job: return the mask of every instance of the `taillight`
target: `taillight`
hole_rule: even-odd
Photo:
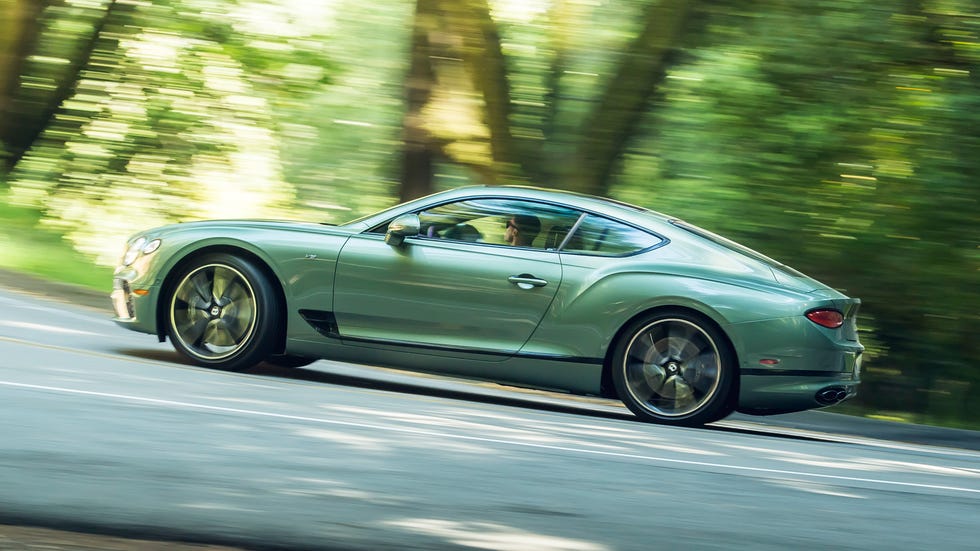
[[[841,327],[843,325],[844,317],[842,313],[836,310],[828,309],[815,309],[805,313],[806,317],[817,324],[827,328],[834,329]]]

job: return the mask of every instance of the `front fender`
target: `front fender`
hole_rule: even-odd
[[[273,227],[237,227],[229,229],[212,227],[201,227],[191,224],[186,228],[180,225],[169,226],[146,232],[148,239],[160,238],[163,244],[152,254],[138,259],[132,266],[117,269],[117,279],[124,277],[131,288],[140,289],[142,294],[135,297],[135,317],[126,322],[129,328],[159,335],[163,332],[158,319],[165,306],[167,289],[180,266],[198,256],[212,252],[229,252],[251,257],[261,264],[282,290],[287,309],[290,314],[296,311],[295,304],[315,304],[326,311],[332,308],[332,286],[337,256],[348,235],[343,233],[320,230],[315,226],[284,229]],[[287,318],[287,324],[291,326],[295,321]]]

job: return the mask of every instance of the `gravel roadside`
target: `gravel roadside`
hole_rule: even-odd
[[[138,539],[90,534],[46,528],[18,526],[0,524],[0,550],[5,551],[128,551],[132,550],[147,551],[241,551],[240,548],[166,541]]]

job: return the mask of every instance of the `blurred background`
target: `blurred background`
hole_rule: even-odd
[[[693,0],[0,0],[0,267],[109,291],[112,269],[130,232],[164,223],[214,217],[266,217],[341,222],[429,192],[475,183],[539,185],[613,197],[680,217],[748,245],[863,300],[861,337],[868,349],[860,398],[836,411],[980,429],[980,12],[975,0],[860,1]]]

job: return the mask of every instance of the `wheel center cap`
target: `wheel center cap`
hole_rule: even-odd
[[[216,317],[221,313],[221,309],[219,306],[215,305],[211,307],[210,311],[210,315]]]
[[[676,373],[679,369],[679,367],[677,363],[672,361],[668,363],[666,367],[668,371],[672,373]]]

